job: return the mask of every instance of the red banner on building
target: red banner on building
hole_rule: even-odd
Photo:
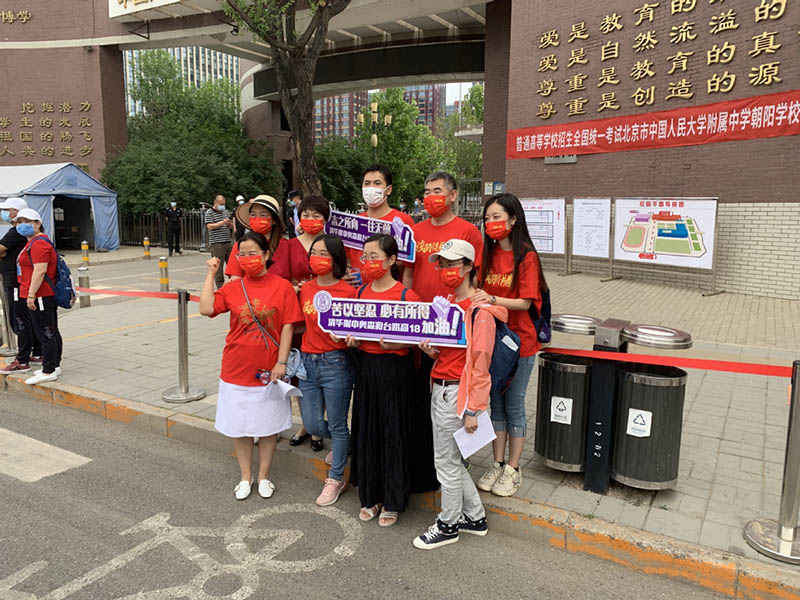
[[[509,130],[507,134],[507,159],[535,158],[568,154],[590,154],[684,146],[793,135],[800,135],[800,90],[789,91],[673,110],[587,121]]]

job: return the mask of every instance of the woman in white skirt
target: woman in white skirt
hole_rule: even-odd
[[[223,353],[215,427],[223,434],[233,439],[241,474],[240,481],[234,490],[237,501],[249,497],[253,483],[252,469],[254,438],[259,438],[258,492],[264,499],[272,496],[276,486],[268,479],[279,433],[292,427],[290,400],[267,400],[266,385],[285,376],[295,323],[304,321],[294,289],[288,281],[267,272],[271,257],[268,240],[260,233],[250,232],[241,238],[238,247],[238,261],[245,274],[245,278],[230,281],[214,293],[214,277],[220,265],[217,257],[207,261],[208,270],[200,300],[200,314],[212,317],[230,311],[230,326]]]

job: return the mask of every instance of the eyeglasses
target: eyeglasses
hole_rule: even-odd
[[[360,257],[360,261],[363,265],[364,264],[368,261],[373,260],[385,260],[385,257],[380,256],[376,254],[366,255],[368,254],[362,254]]]

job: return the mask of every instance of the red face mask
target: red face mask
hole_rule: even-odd
[[[239,263],[246,276],[251,277],[257,277],[262,271],[264,267],[261,256],[238,256]]]
[[[321,219],[301,219],[300,224],[304,232],[308,233],[312,235],[316,235],[322,231],[324,226],[324,221]]]
[[[249,222],[250,224],[250,229],[255,232],[266,236],[269,234],[272,228],[272,219],[269,217],[251,217]]]
[[[333,261],[330,257],[312,256],[309,259],[310,270],[315,274],[319,276],[323,276],[332,272],[333,268]]]
[[[441,268],[440,275],[442,281],[447,287],[455,289],[464,281],[465,277],[459,273],[461,267],[456,266],[454,267]]]
[[[493,221],[485,224],[485,230],[487,235],[494,240],[498,241],[507,237],[510,233],[510,229],[506,229],[506,221]]]
[[[367,282],[371,282],[379,279],[385,275],[388,270],[383,264],[383,260],[377,259],[379,260],[369,260],[365,262],[361,270],[362,278]]]
[[[447,199],[446,195],[429,195],[424,197],[424,206],[427,212],[433,217],[438,217],[444,214],[448,210]]]

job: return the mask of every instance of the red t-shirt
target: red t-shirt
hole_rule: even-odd
[[[405,224],[412,227],[415,225],[412,217],[406,213],[395,209],[390,209],[390,212],[383,216],[377,218],[380,220],[391,222],[397,217],[401,218]],[[348,261],[349,261],[351,266],[357,269],[361,268],[360,258],[363,252],[363,249],[346,248]],[[368,212],[363,212],[358,215],[366,218],[368,216]]]
[[[444,243],[451,239],[460,239],[468,241],[475,248],[475,260],[476,266],[480,266],[483,246],[481,233],[475,226],[460,217],[456,217],[446,225],[434,226],[431,219],[427,219],[415,225],[414,230],[416,245],[416,259],[414,265],[414,274],[412,287],[416,293],[420,295],[423,301],[430,302],[437,296],[448,297],[452,290],[443,284],[435,264],[429,261],[429,257],[439,251]]]
[[[371,284],[367,285],[359,298],[371,300],[400,301],[404,287],[399,281],[393,287],[388,290],[379,293],[374,291]],[[359,348],[364,351],[374,354],[385,354],[390,353],[402,356],[408,354],[408,348],[392,350],[385,350],[380,347],[380,343],[376,341],[361,341]],[[405,301],[412,302],[419,302],[421,298],[412,290],[407,291]]]
[[[243,278],[245,275],[238,261],[238,241],[233,244],[232,250],[225,267],[225,275],[229,277],[238,277]],[[287,243],[287,241],[282,237],[279,241],[273,260],[281,253]],[[274,265],[270,268],[270,272],[274,272]]]
[[[32,280],[34,263],[47,263],[46,275],[54,282],[57,274],[57,253],[44,235],[40,234],[29,240],[19,255],[18,260],[19,265],[18,280],[20,287],[19,293],[21,298],[27,298]],[[37,292],[35,297],[45,297],[54,296],[54,291],[44,278]],[[30,259],[27,253],[30,248]]]
[[[488,294],[513,299],[523,298],[532,300],[539,311],[542,301],[539,280],[539,262],[535,252],[529,251],[519,265],[518,279],[515,289],[511,290],[511,282],[513,275],[514,255],[512,250],[505,251],[496,246],[494,250],[491,264],[483,288]],[[539,344],[535,328],[528,311],[509,310],[508,326],[521,337],[520,356],[527,357],[536,354],[539,348]]]
[[[280,243],[277,249],[270,272],[276,275],[283,277],[293,283],[310,280],[315,277],[310,269],[309,264],[308,252],[303,245],[299,237],[289,239],[286,243]]]
[[[344,341],[336,343],[331,339],[329,334],[323,331],[318,324],[318,314],[313,304],[313,299],[316,293],[322,290],[329,292],[334,298],[352,298],[356,296],[356,289],[351,285],[340,280],[336,284],[326,287],[320,286],[316,278],[305,283],[300,292],[300,303],[305,320],[306,330],[303,335],[301,350],[306,353],[318,354],[336,350],[342,350],[346,348]]]
[[[446,347],[439,347],[440,353],[431,371],[431,378],[447,380],[460,380],[466,360],[466,348]],[[468,298],[456,303],[466,312],[471,305],[471,299]]]
[[[221,379],[228,383],[245,386],[263,385],[255,379],[258,369],[270,370],[275,366],[278,356],[278,348],[270,339],[267,347],[258,327],[254,323],[243,292],[241,279],[227,283],[215,292],[213,317],[230,311],[230,329],[226,339],[222,360]],[[285,324],[303,322],[303,316],[294,290],[287,280],[268,273],[260,278],[248,278],[244,280],[250,302],[257,317],[279,344],[282,329]]]

